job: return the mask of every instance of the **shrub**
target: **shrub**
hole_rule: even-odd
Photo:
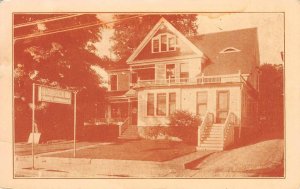
[[[169,119],[170,119],[170,124],[169,122],[170,127],[168,129],[168,135],[171,136],[177,137],[181,139],[186,143],[196,145],[197,143],[197,130],[198,126],[202,123],[199,117],[187,111],[177,111],[171,115]]]
[[[145,127],[144,130],[144,135],[146,138],[157,139],[158,136],[161,135],[166,135],[166,127],[160,126],[148,126],[150,127]]]
[[[170,121],[169,125],[172,126],[192,126],[196,127],[200,125],[201,121],[199,117],[187,111],[181,110],[179,111],[177,111],[170,115]]]

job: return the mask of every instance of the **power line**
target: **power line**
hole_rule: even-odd
[[[79,24],[71,27],[59,29],[52,30],[41,33],[33,34],[27,34],[22,36],[14,37],[14,40],[26,39],[31,38],[37,37],[54,34],[56,33],[60,33],[68,31],[76,30],[77,29],[81,29],[89,27],[104,25],[108,25],[109,24],[122,22],[122,21],[131,19],[144,16],[147,14],[143,14],[143,15],[134,16],[121,19],[111,21],[107,22],[98,22],[87,24]]]
[[[33,22],[28,22],[14,25],[14,28],[26,27],[27,26],[34,25],[36,24],[49,22],[63,19],[79,16],[84,14],[71,14],[73,15],[58,16],[44,19],[32,21]]]

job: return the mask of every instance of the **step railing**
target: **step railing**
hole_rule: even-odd
[[[122,124],[120,125],[119,126],[119,136],[120,136],[128,129],[129,125],[129,118],[126,118]]]
[[[230,145],[234,143],[234,126],[237,122],[237,118],[235,114],[232,112],[231,111],[228,115],[224,124],[223,133],[223,149],[225,149]]]
[[[201,142],[201,138],[205,137],[204,136],[204,132],[206,128],[212,126],[212,125],[214,121],[214,114],[209,112],[206,112],[206,113],[203,120],[201,124],[198,128],[198,146],[200,146]]]

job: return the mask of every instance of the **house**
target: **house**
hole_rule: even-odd
[[[124,137],[134,137],[138,135],[144,137],[145,127],[168,126],[168,117],[177,110],[186,110],[200,116],[203,121],[198,130],[198,150],[214,149],[222,150],[234,142],[234,136],[239,135],[241,138],[243,132],[256,126],[258,83],[257,67],[259,66],[259,54],[256,28],[220,32],[194,36],[185,36],[165,19],[161,18],[127,60],[123,67],[108,70],[110,81],[109,90],[107,94],[108,104],[106,117],[112,121],[121,121],[120,134]]]

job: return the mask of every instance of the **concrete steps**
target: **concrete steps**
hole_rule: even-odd
[[[224,145],[223,136],[223,125],[221,124],[213,124],[212,126],[205,128],[205,129],[201,137],[200,138],[200,146],[197,147],[197,150],[201,150],[199,151],[206,150],[204,151],[210,150],[214,150],[219,151],[223,150],[223,143]]]
[[[129,125],[127,129],[117,138],[122,139],[136,139],[140,138],[138,133],[138,129],[136,125]]]

